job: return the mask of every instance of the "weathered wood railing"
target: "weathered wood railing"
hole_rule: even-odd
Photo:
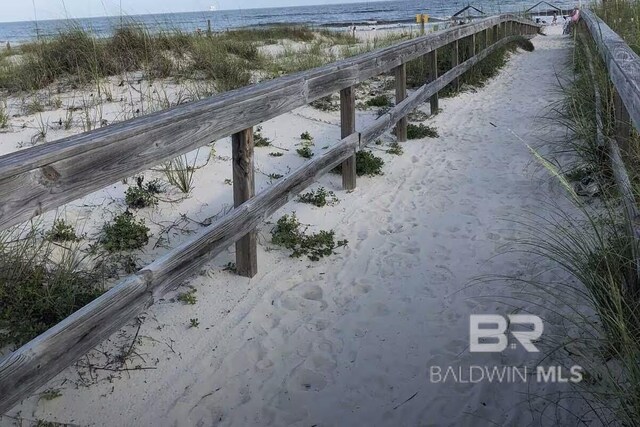
[[[624,40],[600,19],[593,11],[583,10],[581,16],[581,24],[595,45],[613,86],[613,101],[615,134],[613,138],[608,138],[603,130],[602,95],[597,85],[597,78],[589,46],[583,34],[579,33],[583,40],[595,91],[596,115],[595,119],[598,144],[607,150],[614,177],[623,202],[628,230],[634,242],[632,249],[633,264],[627,273],[627,287],[632,293],[640,292],[640,213],[629,176],[623,160],[623,154],[632,155],[629,144],[632,126],[638,131],[640,127],[640,57],[627,44]]]
[[[355,152],[395,126],[399,141],[406,138],[406,116],[419,105],[430,99],[433,114],[438,110],[438,92],[454,81],[491,53],[515,39],[517,35],[534,36],[540,29],[533,22],[509,15],[500,15],[400,43],[390,47],[308,71],[237,90],[140,118],[0,157],[0,229],[15,225],[222,137],[232,135],[234,194],[235,209],[195,237],[124,280],[100,297],[30,342],[0,360],[0,413],[5,412],[143,311],[173,287],[200,269],[202,265],[235,243],[238,273],[251,277],[257,273],[255,230],[262,221],[335,166],[342,164],[344,189],[350,189],[356,186]],[[342,140],[324,153],[274,184],[267,191],[254,195],[252,126],[339,91],[341,102]],[[355,130],[355,85],[390,70],[395,72],[397,105],[360,133]],[[423,86],[407,96],[406,85],[406,63],[424,56],[430,65]],[[438,77],[437,49],[453,43],[453,68]],[[460,63],[458,44],[468,48],[469,52]],[[476,53],[476,38],[479,34],[483,49]]]

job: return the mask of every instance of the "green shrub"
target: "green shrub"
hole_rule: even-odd
[[[101,242],[107,251],[112,252],[140,249],[148,243],[150,236],[150,230],[145,224],[143,220],[136,220],[134,215],[127,211],[115,217],[112,223],[104,225],[102,232]]]
[[[398,155],[402,155],[404,151],[403,150],[401,146],[398,142],[394,142],[390,144],[390,148],[386,151],[388,154]]]
[[[301,134],[300,138],[304,141],[312,142],[314,139],[308,131],[306,131]]]
[[[254,144],[255,147],[265,147],[271,145],[271,140],[268,138],[262,135],[263,130],[262,126],[257,126],[253,134]]]
[[[356,172],[357,176],[370,176],[383,175],[382,168],[385,162],[381,158],[368,151],[360,151],[356,153]],[[333,173],[340,174],[342,173],[342,166],[341,164],[332,170]]]
[[[306,256],[313,261],[317,261],[323,257],[332,255],[335,249],[347,245],[347,240],[335,241],[335,232],[323,230],[317,233],[310,234],[306,234],[294,213],[291,216],[285,215],[279,219],[275,227],[271,232],[272,236],[272,242],[278,246],[282,246],[293,251],[290,257],[297,257]]]
[[[285,154],[281,152],[271,152],[270,151],[269,156],[274,157],[281,157]]]
[[[431,138],[438,138],[439,136],[436,128],[422,124],[415,125],[410,123],[407,127],[407,138],[411,140],[414,139],[421,139],[426,137]]]
[[[195,289],[191,289],[190,291],[178,294],[177,299],[180,302],[187,305],[195,305],[197,302],[196,291]]]
[[[163,187],[159,180],[153,180],[143,185],[144,177],[137,177],[137,186],[128,188],[125,194],[125,202],[129,208],[140,209],[157,205],[158,201],[157,195],[164,191]]]
[[[125,194],[125,200],[126,204],[129,208],[136,209],[140,209],[148,207],[157,205],[158,202],[155,196],[144,189],[139,187],[129,187]]]
[[[76,234],[74,227],[69,224],[68,225],[64,219],[56,219],[53,224],[52,229],[47,232],[44,236],[49,240],[55,242],[74,242],[80,240],[80,239]]]
[[[323,111],[338,111],[340,108],[339,104],[333,101],[333,97],[330,95],[323,97],[311,102],[309,105],[316,109]]]
[[[378,95],[366,101],[366,105],[370,107],[386,107],[390,105],[389,98],[385,95]]]
[[[338,199],[333,191],[328,191],[323,187],[321,187],[316,190],[308,192],[300,195],[298,201],[302,203],[312,204],[318,207],[323,207],[329,205],[333,205],[337,203]]]
[[[309,145],[304,145],[303,147],[299,148],[296,150],[299,155],[304,158],[308,159],[313,158],[314,154]]]

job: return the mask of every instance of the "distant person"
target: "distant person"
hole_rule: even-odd
[[[552,21],[552,25],[557,25],[557,12],[554,12]]]
[[[11,46],[9,41],[7,41],[6,45],[6,49],[7,51],[11,51]]]
[[[579,8],[575,7],[572,12],[571,17],[571,19],[574,24],[578,22],[580,17],[580,12]]]
[[[566,34],[571,34],[573,27],[578,24],[577,23],[579,19],[580,13],[579,15],[579,10],[576,6],[570,13],[569,15],[570,19],[566,21],[563,29],[563,34],[568,35]]]

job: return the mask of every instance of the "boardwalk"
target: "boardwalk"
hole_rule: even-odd
[[[165,303],[150,308],[141,331],[140,358],[158,369],[127,373],[87,388],[63,387],[63,396],[47,403],[33,398],[14,409],[26,417],[89,425],[319,425],[524,425],[541,423],[551,425],[565,418],[549,401],[557,390],[540,388],[531,384],[431,384],[430,366],[517,365],[536,361],[535,357],[519,352],[481,356],[467,352],[469,313],[511,313],[515,308],[495,302],[495,295],[509,295],[509,284],[468,284],[481,274],[528,275],[542,268],[523,255],[511,254],[494,257],[519,234],[514,221],[537,209],[542,201],[562,198],[561,193],[538,168],[526,144],[535,146],[556,136],[539,117],[558,98],[557,74],[567,73],[571,42],[557,27],[534,39],[535,53],[516,53],[504,70],[483,89],[440,101],[443,111],[434,121],[441,138],[407,142],[404,155],[393,159],[382,177],[361,179],[355,193],[340,193],[341,203],[314,217],[314,225],[332,229],[351,243],[335,257],[315,263],[290,259],[261,245],[259,275],[250,281],[229,275],[202,276],[190,281],[198,290],[198,304],[192,309]],[[183,326],[188,317],[198,317],[201,327],[186,334]],[[272,218],[296,208],[302,221],[311,214],[309,208],[287,206]],[[324,177],[320,183],[338,192],[339,177]],[[50,384],[58,385],[71,369]],[[293,113],[305,117],[307,106]],[[261,235],[266,236],[270,227],[264,226]]]

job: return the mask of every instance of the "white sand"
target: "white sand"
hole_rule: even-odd
[[[320,262],[295,259],[269,245],[269,224],[261,228],[258,276],[250,281],[220,270],[233,257],[232,250],[212,262],[188,284],[197,289],[197,305],[188,306],[166,300],[153,306],[144,316],[140,342],[127,366],[152,367],[156,369],[120,373],[80,370],[89,387],[82,386],[76,369],[71,367],[42,389],[60,389],[63,396],[50,401],[32,397],[16,408],[9,415],[86,425],[141,426],[281,425],[318,426],[351,425],[552,425],[566,421],[566,414],[556,408],[558,387],[529,384],[432,384],[429,380],[429,366],[518,365],[535,362],[540,356],[518,351],[492,355],[471,354],[468,350],[469,314],[511,313],[520,309],[541,310],[522,301],[496,302],[499,297],[511,295],[512,287],[506,283],[468,285],[473,278],[486,273],[525,277],[546,268],[520,253],[495,256],[520,233],[513,221],[539,208],[541,201],[562,198],[559,190],[538,170],[524,142],[535,146],[559,129],[545,129],[539,116],[559,97],[555,72],[564,73],[571,41],[553,29],[551,36],[535,38],[536,52],[515,54],[505,69],[483,89],[441,101],[442,113],[426,123],[437,126],[441,138],[407,142],[404,156],[385,155],[385,176],[359,179],[356,192],[342,192],[338,176],[325,176],[318,184],[336,192],[341,201],[337,206],[320,209],[293,202],[272,217],[293,211],[314,229],[335,229],[338,238],[348,238],[349,247]],[[202,221],[231,202],[231,189],[222,182],[232,174],[228,162],[218,160],[199,172],[194,195],[177,207],[162,205],[149,216],[172,221],[183,211]],[[264,133],[281,146],[293,148],[301,131],[308,130],[316,137],[316,152],[339,138],[338,115],[304,107],[264,125]],[[266,155],[275,149],[258,149],[257,166],[266,173],[286,171],[303,163],[292,151],[277,160]],[[66,211],[81,218],[97,216],[79,208],[81,201]],[[230,156],[227,141],[216,143],[217,155]],[[119,184],[106,191],[112,198],[121,198],[124,186]],[[374,119],[374,113],[359,114],[359,125]],[[198,318],[201,327],[188,329],[190,318]],[[268,186],[268,180],[258,173],[260,189]],[[143,260],[152,259],[161,249],[145,253]],[[176,234],[171,246],[187,237]]]

